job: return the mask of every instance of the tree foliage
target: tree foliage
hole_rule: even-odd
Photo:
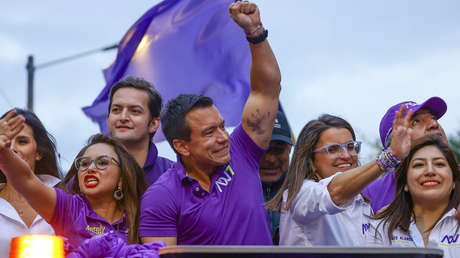
[[[449,146],[454,153],[456,157],[458,163],[459,160],[460,162],[460,129],[455,135],[451,135],[448,137],[449,145]]]

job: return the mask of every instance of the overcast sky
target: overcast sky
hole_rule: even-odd
[[[448,111],[440,122],[450,136],[460,129],[460,104],[460,1],[397,0],[367,1],[363,0],[345,1],[268,0],[255,2],[260,6],[263,24],[269,31],[269,40],[280,65],[282,76],[282,86],[281,99],[289,121],[296,136],[308,121],[326,112],[346,118],[352,124],[361,140],[371,140],[378,137],[378,124],[385,111],[392,105],[405,100],[423,101],[432,96],[440,96],[448,103]],[[26,72],[25,67],[27,56],[33,54],[37,64],[118,42],[130,26],[145,12],[159,1],[121,1],[109,0],[87,1],[29,1],[0,1],[0,73],[2,77],[0,84],[0,113],[4,113],[11,107],[26,107]],[[63,169],[67,170],[69,165],[88,137],[98,131],[98,126],[84,116],[81,107],[90,105],[105,84],[101,69],[110,64],[116,55],[116,51],[96,54],[70,62],[37,70],[35,77],[35,111],[47,128],[57,139]],[[175,156],[166,143],[160,143],[160,154],[175,160]],[[364,145],[365,155],[370,152],[370,147]]]

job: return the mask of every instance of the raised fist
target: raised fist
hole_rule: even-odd
[[[261,25],[259,9],[255,3],[251,3],[247,1],[242,2],[238,1],[230,5],[229,10],[231,16],[236,23],[248,34],[252,34],[258,30],[260,25]]]

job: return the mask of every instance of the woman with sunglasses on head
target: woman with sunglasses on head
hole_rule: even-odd
[[[364,245],[364,232],[368,227],[368,218],[364,215],[371,215],[371,209],[369,205],[360,193],[368,184],[380,176],[382,171],[396,165],[399,159],[405,158],[410,148],[410,137],[409,121],[412,111],[406,115],[407,106],[403,106],[396,114],[394,125],[394,138],[391,148],[385,151],[375,160],[358,168],[358,156],[360,149],[360,142],[356,141],[354,130],[348,122],[341,118],[330,115],[323,115],[316,120],[310,121],[302,130],[295,146],[291,164],[279,193],[267,204],[268,209],[281,211],[280,226],[280,245],[292,245],[315,246],[321,245],[354,246]]]
[[[139,243],[138,235],[139,211],[139,200],[146,188],[142,170],[133,158],[120,143],[102,134],[98,134],[90,138],[88,143],[78,154],[73,164],[62,183],[64,189],[68,189],[67,184],[73,177],[72,192],[68,193],[63,190],[50,187],[42,183],[34,174],[30,167],[9,148],[12,137],[17,133],[13,130],[0,135],[0,168],[5,174],[8,180],[12,185],[44,219],[52,225],[57,235],[67,238],[71,248],[76,248],[83,241],[96,235],[107,234],[113,234],[129,243]]]
[[[434,136],[427,136],[417,141],[407,157],[402,161],[395,174],[396,180],[396,194],[392,203],[378,212],[370,224],[370,228],[366,234],[367,244],[374,245],[409,247],[422,247],[443,249],[445,257],[451,258],[460,257],[460,238],[459,223],[454,216],[457,206],[460,201],[460,192],[458,188],[460,184],[460,171],[454,155],[447,145],[441,138]]]
[[[0,118],[0,134],[8,133],[11,129],[18,133],[16,136],[12,137],[10,147],[12,152],[16,153],[27,165],[30,169],[32,173],[38,177],[40,181],[49,186],[53,186],[60,181],[61,175],[56,162],[56,151],[54,139],[46,130],[36,115],[31,112],[17,108],[9,111]],[[54,230],[27,202],[13,187],[10,182],[6,180],[5,176],[0,171],[0,224],[2,229],[0,232],[0,257],[9,257],[10,242],[11,238],[22,235],[41,234],[54,234]]]

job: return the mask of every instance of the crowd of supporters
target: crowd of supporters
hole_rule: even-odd
[[[3,229],[0,235],[0,256],[7,257],[9,250],[9,241],[12,237],[31,234],[54,234],[65,238],[68,257],[151,255],[166,245],[291,245],[308,247],[317,246],[389,246],[441,248],[447,258],[460,256],[457,208],[460,198],[456,182],[460,180],[458,163],[448,145],[446,136],[438,121],[447,111],[447,104],[440,97],[433,97],[420,104],[410,101],[399,103],[389,108],[381,120],[379,131],[383,149],[376,159],[361,165],[357,159],[362,146],[351,125],[342,118],[327,114],[308,122],[301,131],[296,141],[278,101],[281,88],[281,76],[278,64],[267,40],[268,31],[262,26],[258,6],[248,2],[235,2],[229,8],[230,16],[246,33],[252,57],[251,88],[239,125],[229,135],[223,119],[210,97],[183,93],[168,102],[163,111],[161,95],[144,79],[132,77],[123,78],[111,88],[107,120],[110,135],[97,134],[90,137],[63,178],[57,165],[54,139],[32,112],[16,108],[6,112],[0,119],[0,168],[2,172],[0,195],[0,219]],[[160,128],[160,121],[164,135],[177,156],[175,162],[160,156],[152,138]]]

